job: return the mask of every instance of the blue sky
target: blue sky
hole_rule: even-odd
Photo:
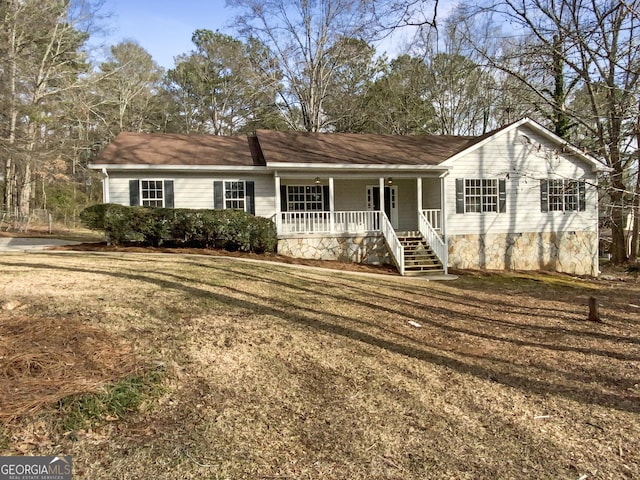
[[[104,13],[111,13],[112,17],[106,20],[110,31],[104,42],[108,45],[113,45],[125,40],[134,40],[150,53],[156,62],[165,68],[172,68],[173,58],[192,49],[191,37],[194,31],[201,28],[213,30],[230,31],[227,27],[234,15],[233,10],[225,7],[225,0],[106,0],[103,9]]]
[[[234,10],[225,6],[225,0],[105,0],[103,12],[113,14],[106,22],[110,31],[104,42],[108,46],[117,44],[124,40],[135,40],[148,52],[159,65],[167,69],[174,66],[174,57],[192,50],[191,38],[194,31],[200,29],[220,30],[225,33],[233,34],[231,24],[235,15]],[[394,50],[393,46],[405,43],[408,39],[400,33],[382,43],[385,50]],[[455,0],[441,0],[439,7],[439,17],[443,19],[455,3]]]

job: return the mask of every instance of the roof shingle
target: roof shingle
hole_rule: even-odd
[[[152,134],[122,132],[105,149],[94,163],[114,165],[198,165],[225,166],[264,166],[264,160],[259,154],[252,154],[255,150],[252,139],[245,137],[229,137],[208,135]]]
[[[437,135],[388,135],[366,134],[288,132],[258,130],[256,134],[267,164],[272,162],[297,163],[349,164],[364,165],[438,165],[453,155],[467,148],[477,141],[479,137],[472,137]]]

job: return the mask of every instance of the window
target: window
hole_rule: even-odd
[[[163,207],[164,198],[163,181],[151,180],[141,180],[140,192],[141,194],[141,206]]]
[[[254,181],[234,180],[218,180],[213,182],[214,209],[227,209],[242,210],[255,215],[255,185]]]
[[[584,211],[586,206],[585,181],[580,181],[564,179],[552,179],[550,180],[540,180],[541,196],[541,209],[543,212],[554,211]]]
[[[301,186],[291,185],[287,186],[286,193],[287,211],[296,211],[300,212],[305,211],[324,211],[324,190],[322,185],[306,185]]]
[[[131,206],[140,206],[174,208],[174,185],[172,180],[141,180],[135,179],[129,181],[129,198]]]
[[[224,181],[224,208],[226,209],[245,210],[245,181]]]
[[[460,178],[455,180],[456,190],[456,213],[488,213],[492,212],[501,213],[506,211],[506,180],[502,179],[462,179]]]

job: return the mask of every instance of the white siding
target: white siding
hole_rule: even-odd
[[[524,126],[500,135],[474,151],[452,162],[452,169],[446,179],[447,231],[449,235],[498,233],[579,231],[596,230],[598,217],[597,204],[596,176],[586,164],[571,154],[562,152],[562,148]],[[506,213],[456,213],[456,201],[455,180],[459,178],[493,178],[506,180]],[[586,210],[574,212],[542,212],[540,198],[540,179],[564,178],[586,181]]]
[[[110,173],[109,186],[110,202],[129,206],[129,181],[134,179],[157,180],[174,180],[174,208],[213,209],[213,181],[218,180],[251,180],[255,182],[255,207],[257,216],[270,217],[275,214],[275,184],[272,176],[265,174],[244,174],[236,175],[168,173],[156,174],[145,172],[133,172],[119,173]]]

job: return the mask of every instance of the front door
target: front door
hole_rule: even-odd
[[[398,228],[397,186],[384,186],[384,211],[394,228]],[[367,186],[367,208],[371,211],[377,211],[381,210],[380,205],[380,186]]]

